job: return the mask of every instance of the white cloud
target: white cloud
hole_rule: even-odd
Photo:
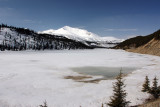
[[[105,31],[121,31],[125,32],[130,31],[137,31],[139,29],[129,29],[125,28],[121,29],[115,29],[105,28]]]
[[[9,7],[5,9],[11,10],[14,10],[14,8],[11,8]]]

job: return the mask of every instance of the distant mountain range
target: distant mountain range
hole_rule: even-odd
[[[37,50],[54,49],[58,50],[65,49],[86,49],[101,48],[112,47],[119,43],[123,40],[112,37],[101,37],[97,35],[82,29],[74,28],[72,28],[68,26],[66,26],[57,30],[50,30],[39,32],[38,33],[32,30],[28,29],[15,27],[11,26],[6,26],[8,25],[1,24],[0,27],[0,50]]]
[[[157,31],[152,34],[145,36],[139,36],[132,38],[126,40],[114,47],[114,49],[123,49],[131,52],[135,52],[145,54],[157,55],[160,56],[160,30]]]
[[[68,27],[70,26],[66,26],[57,30],[50,29],[45,31],[37,32],[34,31],[29,29],[15,27],[2,24],[0,26],[0,51],[9,50],[17,51],[22,50],[45,50],[47,49],[52,50],[73,49],[87,49],[100,48],[104,48],[123,49],[131,52],[135,52],[145,54],[149,54],[156,55],[160,56],[160,30],[157,31],[152,34],[145,36],[139,36],[125,40],[119,39],[112,37],[101,37],[95,34],[83,29]]]

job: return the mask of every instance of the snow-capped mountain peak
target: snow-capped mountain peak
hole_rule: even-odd
[[[98,36],[98,35],[83,29],[70,27],[69,26],[65,26],[61,28],[56,30],[52,29],[40,32],[37,33],[45,34],[49,34],[54,35],[63,36],[70,39],[82,42],[83,43],[90,46],[91,45],[101,47],[111,47],[111,43],[113,44],[112,47],[113,45],[114,47],[115,43],[119,43],[123,41],[122,39],[118,39],[114,37],[104,37]]]
[[[65,26],[57,30],[54,30],[52,29],[40,32],[40,33],[44,33],[58,35],[67,37],[67,38],[76,40],[80,41],[84,40],[85,41],[98,41],[98,36],[90,32],[89,32],[86,30],[81,29],[77,28],[73,28],[68,26]]]
[[[107,42],[116,41],[121,42],[122,40],[112,37],[101,37],[91,32],[87,32],[89,31],[83,29],[70,27],[69,26],[65,26],[57,30],[52,29],[40,32],[38,33],[43,33],[55,35],[64,36],[70,39],[78,40],[79,41],[83,41],[81,40],[86,41],[95,42],[100,41],[104,41],[102,42],[107,41],[105,42],[109,41]]]

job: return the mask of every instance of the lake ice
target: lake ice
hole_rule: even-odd
[[[98,76],[102,76],[102,78],[107,79],[114,79],[120,72],[124,74],[128,74],[133,72],[135,70],[139,68],[125,67],[109,67],[95,66],[87,66],[85,67],[79,67],[71,68],[71,70],[83,75],[89,75]]]
[[[11,52],[8,51],[4,52],[0,52],[0,103],[1,107],[36,107],[41,104],[46,100],[49,106],[50,107],[80,107],[78,106],[87,107],[100,107],[102,103],[108,103],[109,99],[112,94],[112,83],[116,81],[112,79],[107,80],[103,80],[97,83],[88,83],[78,82],[71,79],[65,79],[64,76],[75,76],[84,75],[74,71],[70,68],[75,68],[94,67],[104,67],[102,71],[104,72],[105,68],[137,68],[132,70],[125,78],[126,90],[128,93],[127,99],[131,101],[131,105],[139,104],[143,102],[148,95],[148,94],[141,92],[141,86],[143,83],[145,76],[148,75],[150,79],[153,79],[155,75],[160,79],[160,57],[155,56],[138,54],[134,53],[130,53],[122,50],[98,49],[92,50],[77,50],[45,51],[33,51]],[[103,75],[95,74],[97,75],[85,74],[86,75],[92,76],[93,79],[99,78]]]

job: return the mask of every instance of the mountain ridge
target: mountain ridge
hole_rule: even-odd
[[[119,43],[123,41],[124,40],[113,37],[101,37],[98,35],[88,31],[84,29],[69,27],[70,26],[65,26],[61,28],[56,30],[52,29],[47,30],[38,32],[39,33],[43,34],[47,33],[45,34],[50,34],[64,36],[68,38],[80,41],[84,41],[95,42],[102,42],[115,43]]]
[[[114,49],[123,49],[130,52],[134,52],[144,54],[148,54],[160,56],[160,30],[159,30],[155,32],[146,36],[139,36],[132,38],[128,39],[114,47]]]
[[[36,32],[32,30],[28,29],[15,27],[2,24],[0,26],[0,49],[1,51],[8,50],[16,51],[25,50],[44,50],[48,49],[51,50],[56,49],[54,50],[71,49],[92,49],[95,48],[82,43],[81,42],[66,38],[66,37],[54,35],[44,34],[39,34]]]

